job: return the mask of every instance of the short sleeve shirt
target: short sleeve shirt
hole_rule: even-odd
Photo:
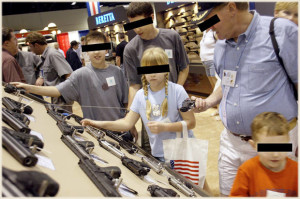
[[[292,88],[289,83],[286,75],[276,56],[269,34],[269,28],[272,17],[261,16],[256,12],[251,12],[254,16],[247,30],[238,37],[238,43],[232,39],[226,40],[219,40],[216,45],[214,53],[214,62],[216,71],[221,79],[223,79],[224,70],[236,71],[236,78],[234,87],[222,86],[223,97],[220,106],[220,116],[225,127],[229,130],[235,133],[245,135],[251,135],[251,123],[255,116],[262,112],[271,111],[281,113],[289,122],[297,116],[298,106],[293,94]],[[278,18],[275,22],[274,27],[276,38],[280,51],[280,55],[283,60],[286,70],[294,83],[298,83],[298,27],[292,22],[286,19]]]
[[[47,46],[45,50],[42,55],[42,60],[44,60],[44,62],[42,68],[44,75],[44,84],[47,86],[54,86],[64,81],[64,80],[63,76],[67,74],[71,74],[73,71],[71,67],[68,63],[65,58],[60,52],[55,49],[48,46]]]
[[[128,86],[124,74],[120,68],[114,65],[110,65],[104,69],[97,69],[90,64],[85,67],[83,67],[73,72],[67,80],[56,86],[59,91],[63,97],[67,102],[76,101],[80,104],[83,112],[84,118],[89,118],[89,119],[106,121],[111,120],[116,120],[125,117],[125,108],[124,104],[128,103]],[[107,81],[112,80],[116,83],[111,83],[106,88]]]
[[[178,76],[179,72],[186,68],[189,62],[184,46],[179,35],[175,30],[163,29],[159,29],[159,33],[154,39],[150,40],[145,40],[141,39],[138,35],[133,38],[126,46],[124,52],[124,59],[123,63],[125,71],[130,84],[141,84],[141,76],[137,74],[137,67],[140,67],[140,63],[143,53],[149,46],[153,46],[160,47],[165,50],[169,57],[170,73],[169,80],[177,84]]]
[[[132,112],[133,111],[139,114],[143,122],[149,137],[150,144],[153,156],[158,157],[164,157],[163,148],[163,140],[168,139],[176,139],[176,132],[165,132],[158,134],[152,134],[149,129],[147,125],[148,121],[146,114],[146,102],[143,89],[140,89],[136,94],[130,108]],[[180,85],[173,83],[169,81],[168,84],[168,111],[167,118],[172,122],[177,122],[183,120],[180,114],[179,110],[182,106],[182,102],[189,97],[184,88]],[[152,107],[156,105],[160,108],[163,101],[165,97],[165,88],[159,91],[155,92],[151,91],[150,87],[148,85],[148,98],[150,101]],[[166,118],[164,118],[161,116],[154,116],[151,112],[152,121],[161,121]],[[190,129],[188,132],[189,137],[194,137],[193,133]]]
[[[31,52],[21,51],[19,51],[16,57],[16,59],[21,67],[26,81],[29,84],[34,85],[36,81],[36,70],[38,67],[42,62],[40,57]]]

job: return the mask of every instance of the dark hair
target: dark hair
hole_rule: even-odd
[[[47,45],[47,43],[46,39],[42,34],[37,32],[32,32],[34,33],[29,33],[31,34],[27,35],[26,39],[26,43],[29,42],[27,43],[33,44],[37,43],[41,45]]]
[[[124,39],[125,37],[125,33],[120,33],[118,34],[119,38],[120,39]]]
[[[86,46],[90,40],[102,40],[104,44],[105,43],[107,42],[107,38],[105,36],[102,32],[96,31],[91,30],[86,36],[85,38],[86,42],[85,40]]]
[[[145,17],[150,17],[153,12],[153,8],[151,4],[147,2],[134,2],[130,3],[128,8],[127,11],[127,17],[133,18],[137,16],[143,15]]]
[[[71,47],[72,49],[73,47],[78,45],[78,42],[74,40],[70,43]]]
[[[3,45],[5,41],[7,41],[11,40],[12,36],[11,34],[13,31],[14,30],[6,27],[3,27],[2,30],[2,43]]]

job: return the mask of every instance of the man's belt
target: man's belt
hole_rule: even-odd
[[[232,135],[236,136],[241,138],[241,140],[247,141],[253,138],[252,137],[252,136],[243,135],[234,133],[228,130]]]
[[[243,135],[234,133],[228,130],[232,135],[236,136],[241,138],[241,140],[247,141],[253,138],[252,137],[252,136]],[[289,123],[289,131],[293,129],[297,124],[297,117],[293,118]]]

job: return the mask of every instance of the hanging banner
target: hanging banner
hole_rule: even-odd
[[[101,12],[100,9],[100,3],[98,2],[86,2],[87,6],[88,16],[92,16],[100,13]]]

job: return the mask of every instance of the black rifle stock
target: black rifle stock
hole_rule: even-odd
[[[80,126],[73,126],[68,124],[64,121],[57,121],[57,125],[61,131],[64,135],[72,135],[77,132],[77,133],[81,133],[81,135],[84,131],[84,127]]]
[[[23,132],[28,134],[30,133],[31,129],[17,118],[12,115],[7,109],[3,108],[2,109],[2,120],[15,130],[19,132]]]
[[[62,135],[61,139],[79,158],[80,159],[79,163],[78,163],[80,167],[92,181],[101,192],[104,196],[111,197],[121,197],[121,196],[114,186],[114,182],[113,179],[115,178],[119,178],[121,174],[121,170],[117,167],[110,167],[102,168],[95,164],[94,160],[90,157],[89,153],[91,152],[90,147],[94,147],[89,143],[84,142],[79,143],[75,140],[69,135]]]
[[[14,112],[21,113],[30,114],[28,115],[32,114],[33,110],[32,107],[31,107],[27,105],[27,106],[23,103],[21,103],[12,99],[7,97],[3,97],[2,100],[2,104],[8,109]]]
[[[123,165],[129,169],[131,171],[138,176],[144,176],[148,174],[150,170],[150,168],[145,164],[127,157],[126,157],[124,153],[114,146],[102,138],[98,140],[100,146],[102,147],[120,159],[121,159]]]
[[[2,167],[2,175],[3,179],[2,196],[8,197],[11,196],[19,196],[17,197],[26,196],[34,196],[38,197],[49,196],[55,196],[57,193],[59,189],[59,184],[46,174],[40,172],[34,171],[22,171],[18,172],[10,170],[6,168]]]
[[[24,114],[20,113],[14,112],[8,109],[2,108],[3,109],[4,109],[13,116],[23,123],[27,126],[30,124],[30,121]]]
[[[2,129],[2,146],[19,162],[23,165],[28,167],[35,166],[38,160],[38,159],[29,148],[29,146],[26,146],[16,139],[9,133],[6,131]]]
[[[174,190],[170,189],[163,188],[159,186],[155,185],[149,185],[147,189],[150,193],[152,197],[180,197]]]
[[[15,139],[20,141],[26,146],[34,146],[34,145],[38,147],[38,150],[42,149],[44,146],[44,144],[41,139],[34,135],[24,133],[15,131],[3,126],[2,129],[2,131],[5,131],[15,138]]]

